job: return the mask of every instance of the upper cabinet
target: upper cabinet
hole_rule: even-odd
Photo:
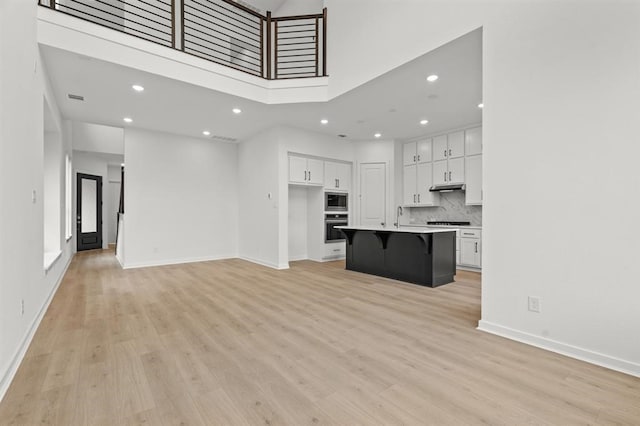
[[[459,132],[454,132],[447,135],[441,135],[433,138],[433,160],[438,161],[463,157],[465,154],[465,131],[457,131]]]
[[[326,190],[337,191],[349,191],[351,179],[351,167],[349,164],[329,161],[324,161],[324,186]]]
[[[466,188],[465,195],[465,203],[468,205],[482,205],[482,155],[474,155],[465,157]]]
[[[430,162],[432,161],[432,138],[406,143],[403,146],[403,165],[409,165]]]
[[[324,182],[324,162],[321,160],[296,156],[289,156],[289,182],[299,184],[322,185]]]
[[[468,156],[482,154],[482,127],[478,127],[474,128],[465,130],[465,154]]]

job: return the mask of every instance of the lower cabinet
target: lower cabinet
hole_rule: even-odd
[[[460,231],[459,248],[459,259],[458,264],[462,266],[467,266],[477,268],[481,268],[481,230],[471,230],[462,228]]]
[[[335,243],[325,243],[324,247],[324,251],[323,260],[330,260],[344,258],[346,254],[346,242],[337,242]]]

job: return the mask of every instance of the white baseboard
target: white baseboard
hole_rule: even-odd
[[[176,259],[168,259],[155,261],[143,262],[126,263],[122,265],[123,269],[129,269],[149,267],[172,265],[179,264],[201,262],[220,260],[232,259],[237,257],[234,255],[224,255],[222,256],[211,256],[199,257]]]
[[[305,255],[301,255],[291,256],[289,259],[290,262],[293,261],[307,260],[309,259],[308,255],[304,254]]]
[[[278,263],[278,264],[270,262],[267,262],[260,260],[244,256],[238,256],[237,258],[253,263],[268,267],[273,269],[282,270],[289,269],[289,265],[287,261],[287,263]]]
[[[6,371],[0,382],[0,402],[3,399],[11,383],[12,382],[36,332],[48,308],[62,281],[73,258],[74,253],[70,253],[69,258],[61,273],[51,291],[28,330],[27,334],[24,337],[22,342],[16,351],[14,356],[10,362]]]
[[[486,321],[480,319],[477,329],[486,332],[550,351],[593,364],[634,376],[640,377],[640,364],[628,361],[575,346],[531,334],[506,327]]]

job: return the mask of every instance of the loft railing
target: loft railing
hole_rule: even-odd
[[[265,16],[232,0],[38,0],[41,6],[165,46],[266,79],[300,78],[326,76],[326,35],[327,9],[320,14],[283,17],[272,17],[269,11]]]

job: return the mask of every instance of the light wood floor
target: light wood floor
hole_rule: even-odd
[[[346,271],[342,262],[320,264],[306,261],[293,263],[289,271],[276,271],[239,260],[231,260],[121,271],[111,251],[99,251],[76,255],[0,408],[0,424],[114,425],[123,424],[173,425],[296,425],[553,424],[640,424],[640,380],[474,330],[480,317],[480,275],[461,271],[455,283],[432,289]]]

